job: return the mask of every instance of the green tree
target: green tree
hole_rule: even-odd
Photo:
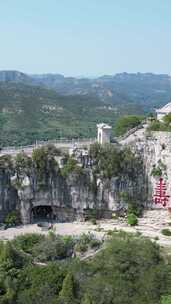
[[[62,175],[65,177],[66,177],[71,173],[75,173],[79,175],[83,173],[83,169],[79,166],[78,165],[76,160],[71,157],[69,157],[61,170]]]
[[[115,134],[118,136],[120,136],[127,132],[129,130],[135,127],[136,127],[141,124],[141,123],[144,118],[144,116],[128,115],[127,116],[123,116],[118,119],[116,123],[115,130]]]
[[[129,213],[127,217],[127,221],[130,226],[134,226],[138,224],[138,220],[136,215],[132,213]]]
[[[63,282],[62,289],[59,295],[59,303],[62,304],[74,304],[76,302],[75,295],[75,291],[73,275],[70,273],[68,273],[65,278]]]
[[[61,265],[57,263],[48,263],[47,266],[30,265],[22,270],[19,277],[18,284],[17,304],[46,304],[57,303],[57,299],[62,286],[63,281],[66,275],[65,268]]]
[[[21,174],[23,174],[23,172],[27,172],[27,173],[31,170],[32,166],[32,161],[31,157],[29,157],[26,153],[22,152],[24,153],[19,153],[16,155],[15,162],[15,167],[18,175]]]
[[[82,299],[81,302],[81,304],[93,304],[92,300],[91,299],[91,298],[87,292]]]
[[[169,296],[162,296],[161,303],[162,304],[171,304],[171,295],[167,295]]]
[[[163,121],[166,125],[170,125],[171,123],[171,113],[170,113],[166,115],[165,115],[163,119]]]
[[[6,216],[4,221],[7,227],[14,226],[15,226],[20,223],[20,219],[19,214],[17,211],[13,210],[14,211],[9,212]]]

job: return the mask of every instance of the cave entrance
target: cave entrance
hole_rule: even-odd
[[[51,206],[37,206],[32,208],[32,218],[34,222],[41,221],[51,221],[53,218],[53,211]]]

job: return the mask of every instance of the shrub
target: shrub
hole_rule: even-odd
[[[102,227],[98,226],[95,230],[97,232],[102,232],[104,229]]]
[[[78,240],[77,238],[77,242],[75,246],[75,251],[83,253],[87,251],[89,247],[92,248],[99,247],[100,245],[100,241],[96,239],[94,235],[89,233],[90,234],[82,234],[79,238]]]
[[[83,243],[77,243],[75,246],[75,251],[78,252],[83,253],[87,251],[88,249],[88,245]]]
[[[95,248],[99,248],[101,244],[100,240],[96,239],[92,239],[90,242],[90,248],[95,249]]]
[[[113,230],[108,230],[107,233],[108,236],[112,236],[113,234]]]
[[[166,295],[168,296],[162,296],[161,300],[161,304],[171,304],[171,295]]]
[[[75,243],[74,239],[70,237],[63,237],[59,235],[55,235],[54,233],[50,233],[47,237],[33,247],[33,255],[35,256],[37,260],[42,262],[59,260],[64,259],[71,256],[72,255]]]
[[[96,220],[98,219],[98,211],[95,209],[87,209],[86,215],[85,216],[85,220],[93,222],[92,223],[92,224],[96,224]]]
[[[132,201],[129,201],[128,204],[127,214],[133,214],[137,216],[140,216],[142,213],[143,209],[141,205],[137,205],[139,204]]]
[[[116,220],[117,218],[118,220],[118,215],[116,213],[112,213],[112,219]]]
[[[14,244],[17,248],[21,249],[26,252],[29,253],[32,251],[33,247],[39,243],[46,238],[42,235],[34,233],[27,234],[18,236],[13,240]]]
[[[154,240],[158,241],[159,239],[159,237],[157,236],[153,238],[155,239]]]
[[[171,230],[170,230],[166,228],[164,229],[162,229],[161,233],[166,236],[171,236]]]
[[[151,176],[155,177],[159,177],[162,176],[162,169],[160,167],[156,167],[154,166],[151,172]]]
[[[19,174],[23,172],[25,172],[25,170],[31,169],[32,165],[32,159],[23,152],[20,153],[19,152],[16,156],[15,161],[15,166],[18,174]]]
[[[138,221],[137,216],[133,213],[129,213],[127,217],[127,221],[129,225],[133,226],[137,225]]]
[[[164,123],[169,126],[171,122],[171,113],[170,113],[166,115],[165,115],[163,119]]]
[[[82,174],[83,170],[79,165],[78,167],[77,161],[74,159],[70,157],[69,157],[61,170],[61,174],[65,177],[68,177],[68,175],[74,172],[78,175]]]
[[[159,121],[155,120],[153,121],[152,121],[147,130],[150,131],[159,131],[161,128],[161,123]]]
[[[14,211],[9,212],[5,218],[5,221],[4,221],[8,228],[9,227],[15,226],[20,223],[19,215],[17,211],[14,210]]]
[[[13,170],[13,164],[12,157],[9,155],[4,155],[0,157],[0,168],[11,170]]]
[[[118,119],[116,123],[115,130],[115,134],[118,136],[122,135],[131,129],[135,127],[136,127],[141,124],[141,123],[144,118],[143,116],[133,115],[126,115],[128,116],[123,116]]]
[[[127,207],[126,206],[127,212],[127,214],[133,213],[134,214],[137,216],[141,216],[141,215],[143,211],[143,207],[141,203],[140,204],[140,200],[138,200],[138,196],[136,196],[136,197],[127,192],[121,192],[120,191],[119,196],[121,200]]]
[[[93,218],[92,217],[91,222],[94,226],[95,225],[97,224],[96,220],[97,219]]]

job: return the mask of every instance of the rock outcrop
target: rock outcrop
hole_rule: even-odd
[[[148,181],[148,204],[153,208],[158,206],[153,204],[152,200],[152,196],[155,190],[157,181],[161,175],[164,179],[166,184],[167,190],[167,194],[171,196],[171,132],[158,131],[148,132],[146,124],[143,129],[138,130],[126,138],[124,138],[120,144],[130,146],[131,150],[135,153],[140,155],[143,159],[145,171],[145,175]],[[159,208],[163,207],[159,204]]]
[[[147,190],[143,168],[137,168],[137,175],[133,178],[126,176],[115,176],[109,179],[96,178],[93,176],[92,169],[84,169],[82,174],[75,173],[73,172],[66,177],[62,177],[60,169],[54,170],[50,173],[43,175],[41,178],[35,170],[30,173],[24,172],[18,177],[15,170],[10,170],[7,168],[0,168],[0,221],[3,221],[5,216],[12,210],[18,210],[20,214],[22,222],[25,224],[32,222],[34,214],[34,209],[41,206],[50,206],[52,209],[52,216],[59,221],[72,221],[79,218],[81,220],[91,215],[91,213],[95,211],[97,217],[103,217],[110,218],[113,212],[121,210],[123,206],[126,207],[121,198],[121,193],[128,193],[141,204],[146,202]]]

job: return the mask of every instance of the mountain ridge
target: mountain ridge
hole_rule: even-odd
[[[110,123],[113,127],[118,116],[123,115],[126,113],[134,114],[135,113],[139,114],[143,110],[134,103],[125,99],[125,102],[121,103],[119,99],[116,99],[115,106],[110,104],[105,103],[94,95],[60,95],[55,91],[46,87],[27,84],[20,82],[9,82],[0,82],[0,141],[2,146],[25,145],[34,143],[38,140],[57,139],[63,137],[70,139],[73,138],[80,138],[84,137],[88,138],[96,136],[96,124],[102,121]]]
[[[16,71],[0,71],[0,141],[2,146],[19,145],[33,144],[37,140],[55,139],[63,137],[68,138],[80,138],[84,137],[88,138],[96,136],[96,123],[103,122],[110,124],[113,128],[119,116],[130,114],[144,114],[154,110],[155,107],[161,106],[171,100],[171,81],[169,75],[137,74],[130,74],[126,73],[113,76],[105,76],[95,79],[78,79],[71,77],[65,77],[59,74],[52,75],[46,74],[42,76],[38,75],[32,76]]]
[[[144,108],[145,111],[153,111],[154,108],[164,104],[171,100],[171,76],[167,74],[139,73],[118,73],[114,75],[105,75],[95,78],[86,78],[66,77],[63,75],[58,73],[36,74],[27,74],[17,71],[0,71],[0,82],[13,82],[29,84],[39,86],[43,86],[54,90],[61,95],[94,95],[106,103],[115,104],[116,98],[122,102],[125,95],[127,100],[141,104]]]

